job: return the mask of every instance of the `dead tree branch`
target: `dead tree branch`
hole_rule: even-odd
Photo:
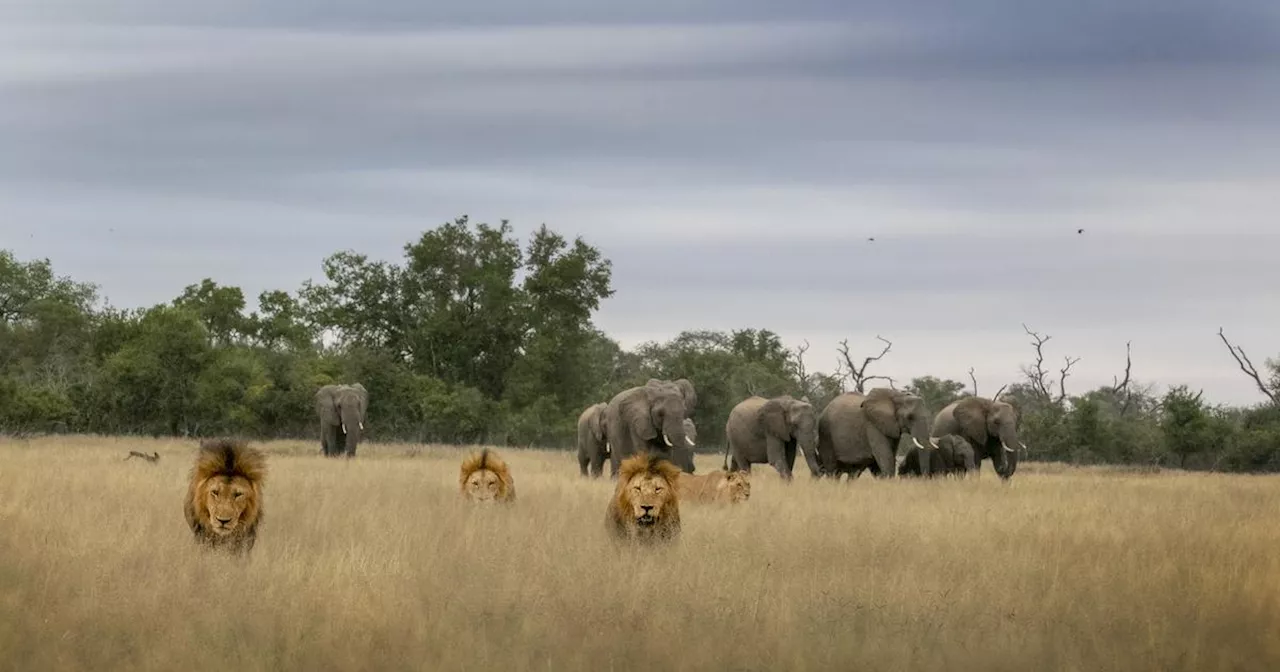
[[[1032,345],[1036,353],[1036,362],[1030,366],[1022,365],[1021,370],[1027,379],[1034,393],[1045,402],[1053,404],[1059,404],[1066,398],[1065,381],[1072,367],[1079,362],[1081,358],[1064,357],[1064,367],[1059,370],[1058,393],[1056,397],[1051,391],[1051,387],[1055,381],[1049,379],[1049,373],[1044,367],[1044,359],[1043,346],[1053,337],[1049,335],[1042,335],[1023,324],[1024,331],[1033,338]]]
[[[883,380],[888,382],[891,388],[895,385],[892,377],[867,374],[867,369],[872,362],[881,360],[891,349],[892,342],[877,335],[876,339],[884,343],[884,347],[878,355],[865,357],[860,367],[855,365],[849,352],[848,339],[842,340],[838,351],[842,356],[844,362],[838,362],[838,367],[848,370],[845,376],[849,378],[854,385],[854,392],[865,393],[865,383],[874,380]]]
[[[976,379],[974,367],[970,367],[968,371],[969,376],[971,380],[973,389],[973,394],[975,397],[978,396],[978,384]]]
[[[1280,391],[1272,389],[1263,381],[1261,376],[1242,348],[1231,344],[1225,335],[1222,327],[1220,327],[1218,334],[1243,372],[1253,380],[1260,391],[1273,403],[1280,404]]]
[[[1123,380],[1113,377],[1113,385],[1110,392],[1115,396],[1120,403],[1119,415],[1124,416],[1131,406],[1132,398],[1132,391],[1129,386],[1131,379],[1131,341],[1126,342],[1126,363]]]
[[[1001,394],[1006,388],[1008,384],[1004,384],[998,389],[995,394],[991,399],[994,400],[999,400]]]

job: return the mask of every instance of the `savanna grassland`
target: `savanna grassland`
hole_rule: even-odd
[[[462,448],[366,444],[353,462],[322,459],[314,442],[271,442],[265,518],[257,547],[244,563],[196,549],[180,509],[195,442],[90,437],[0,441],[0,668],[16,670],[482,670],[1275,670],[1280,660],[1280,477],[1130,472],[1025,464],[1009,485],[989,471],[969,481],[813,483],[805,472],[787,487],[769,469],[755,469],[752,500],[734,508],[685,504],[683,538],[669,550],[616,551],[605,536],[603,517],[611,482],[582,480],[572,453],[503,450],[515,476],[519,500],[510,508],[481,509],[459,501],[456,479]],[[122,459],[130,449],[160,452],[158,464]],[[718,468],[718,458],[699,456],[699,470]]]

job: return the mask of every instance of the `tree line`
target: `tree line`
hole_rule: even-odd
[[[188,286],[171,301],[145,308],[117,308],[100,299],[97,286],[57,274],[48,259],[20,260],[9,250],[0,251],[0,430],[10,433],[57,432],[186,436],[238,435],[262,438],[315,438],[318,431],[312,396],[325,383],[359,381],[369,390],[369,439],[572,448],[577,416],[587,406],[652,378],[690,378],[698,388],[697,424],[701,451],[719,450],[728,412],[749,395],[806,397],[819,409],[841,392],[893,385],[918,393],[934,412],[961,396],[980,392],[971,369],[969,383],[926,375],[901,383],[888,376],[893,341],[883,337],[860,354],[845,340],[835,349],[842,362],[834,373],[808,372],[803,364],[808,343],[791,350],[768,328],[682,332],[670,340],[624,349],[591,322],[602,302],[613,295],[611,264],[596,247],[541,226],[522,245],[506,220],[495,226],[463,218],[435,227],[404,246],[401,262],[375,261],[353,250],[336,252],[322,262],[324,281],[307,281],[297,291],[263,291],[251,312],[242,289],[208,278]],[[1072,394],[1067,383],[1075,357],[1054,368],[1046,363],[1044,348],[1050,337],[1026,328],[1030,347],[1021,378],[982,395],[1011,401],[1018,410],[1029,459],[1087,464],[1129,464],[1249,472],[1280,471],[1280,361],[1267,359],[1261,370],[1220,331],[1224,345],[1263,395],[1258,406],[1215,405],[1182,384],[1160,394],[1131,378],[1131,365],[1109,386]]]

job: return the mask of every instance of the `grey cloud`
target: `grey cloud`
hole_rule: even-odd
[[[1276,328],[1266,291],[1280,280],[1266,253],[1277,245],[1280,120],[1280,13],[1268,2],[914,2],[867,1],[590,3],[580,0],[537,3],[194,2],[49,0],[0,6],[0,244],[26,256],[50,256],[61,271],[100,282],[118,304],[164,301],[205,275],[243,286],[250,296],[269,288],[292,288],[318,273],[322,257],[345,247],[392,260],[421,230],[465,213],[480,221],[511,218],[522,233],[544,221],[565,233],[582,233],[614,260],[617,296],[605,304],[598,322],[628,345],[643,337],[668,338],[683,328],[760,326],[825,345],[816,367],[830,368],[834,340],[894,334],[903,374],[931,372],[962,379],[969,363],[1011,376],[1026,353],[1020,320],[1051,332],[1064,349],[1087,357],[1079,381],[1109,379],[1121,338],[1134,337],[1152,379],[1203,381],[1217,398],[1251,398],[1209,337],[1220,323],[1251,345]],[[1005,300],[1017,303],[1017,314],[993,321],[980,317]]]

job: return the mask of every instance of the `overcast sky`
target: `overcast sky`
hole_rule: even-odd
[[[862,355],[880,334],[895,341],[881,371],[903,379],[926,373],[966,380],[972,365],[986,394],[1013,378],[1032,353],[1020,323],[1053,335],[1046,354],[1081,356],[1068,388],[1077,392],[1109,381],[1123,367],[1124,341],[1133,340],[1134,375],[1143,381],[1192,384],[1222,402],[1255,402],[1261,399],[1216,337],[1219,325],[1258,362],[1280,353],[1280,10],[1274,0],[1126,1],[659,0],[643,3],[481,1],[247,0],[32,0],[0,4],[0,245],[25,258],[48,257],[60,272],[98,283],[116,306],[153,305],[206,276],[247,290],[295,289],[340,248],[393,260],[424,230],[463,214],[484,222],[508,218],[522,235],[542,223],[597,244],[614,263],[615,294],[596,321],[626,346],[692,329],[771,328],[791,346],[808,340],[810,367],[832,369],[840,338]]]

